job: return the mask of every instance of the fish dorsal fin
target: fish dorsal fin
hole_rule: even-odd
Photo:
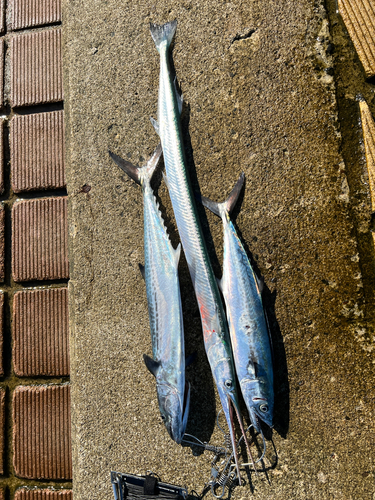
[[[111,151],[108,151],[109,155],[122,170],[138,184],[141,184],[140,175],[140,168],[125,160]]]
[[[158,361],[153,360],[152,358],[145,354],[143,356],[145,364],[150,373],[156,377],[154,378],[156,378],[161,365],[162,364]]]
[[[159,123],[152,117],[150,117],[150,120],[154,128],[156,133],[160,136],[159,129]]]

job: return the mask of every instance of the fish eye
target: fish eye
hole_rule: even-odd
[[[233,384],[232,385],[232,380],[228,379],[227,379],[224,384],[225,384],[225,387],[229,389],[231,389]]]
[[[268,411],[268,405],[266,404],[261,404],[259,407],[260,411],[264,412],[264,413]]]

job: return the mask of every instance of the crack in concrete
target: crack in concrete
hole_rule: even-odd
[[[231,42],[231,46],[234,42],[249,39],[256,31],[256,29],[252,28],[248,28],[250,29],[246,29],[243,33],[237,33],[234,38],[232,38]]]

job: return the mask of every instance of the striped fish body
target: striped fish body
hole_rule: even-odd
[[[187,171],[180,124],[180,117],[182,105],[182,99],[178,95],[170,74],[169,61],[169,47],[175,32],[177,21],[160,26],[151,25],[151,33],[160,55],[160,76],[158,106],[158,121],[154,126],[160,137],[162,145],[169,192],[180,237],[194,287],[201,316],[205,348],[229,427],[234,445],[234,433],[230,405],[234,406],[238,419],[242,425],[236,389],[234,366],[225,314],[219,291],[206,248]]]
[[[273,367],[271,343],[261,295],[260,285],[237,233],[229,214],[235,204],[244,181],[243,174],[226,202],[219,204],[203,199],[204,205],[220,216],[223,222],[224,242],[223,276],[219,283],[225,300],[231,340],[237,375],[251,421],[257,431],[261,432],[259,418],[272,428],[274,403],[273,380]]]
[[[184,333],[178,271],[178,265],[180,253],[180,245],[174,250],[169,239],[157,202],[150,184],[150,180],[157,162],[154,154],[154,161],[139,169],[133,168],[133,178],[142,185],[144,209],[144,250],[145,258],[144,275],[146,286],[152,345],[153,359],[144,356],[146,365],[156,379],[159,407],[162,417],[170,435],[176,442],[180,443],[186,427],[189,406],[190,388],[186,392],[185,369]],[[129,163],[122,160],[122,169],[124,162],[129,169]],[[161,147],[156,153],[161,156]]]

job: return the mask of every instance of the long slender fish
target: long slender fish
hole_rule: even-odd
[[[146,166],[138,168],[114,154],[109,152],[113,160],[136,182],[142,186],[144,209],[144,242],[145,264],[143,271],[146,285],[153,355],[153,359],[144,354],[144,360],[148,369],[156,377],[157,394],[160,412],[165,425],[172,439],[179,444],[182,440],[186,427],[188,417],[190,397],[190,387],[185,381],[184,333],[178,272],[178,268],[181,246],[174,250],[171,244],[152,189],[150,183],[153,174],[162,154],[160,143]]]
[[[251,422],[258,432],[262,432],[259,419],[272,428],[274,403],[272,350],[267,322],[261,296],[261,285],[254,272],[233,224],[230,218],[230,214],[236,203],[244,182],[243,172],[225,203],[217,203],[202,197],[203,204],[222,219],[224,231],[224,249],[223,276],[219,282],[225,301],[233,352],[237,374],[242,392],[249,414]]]
[[[178,94],[170,73],[169,58],[169,48],[175,33],[177,20],[160,26],[154,24],[150,25],[151,34],[160,55],[160,75],[158,105],[158,122],[152,123],[160,137],[162,145],[169,192],[179,233],[194,287],[201,316],[205,348],[228,424],[239,478],[240,478],[233,423],[233,406],[248,446],[238,402],[234,366],[225,314],[220,294],[208,255],[187,171],[180,122],[182,99]]]

